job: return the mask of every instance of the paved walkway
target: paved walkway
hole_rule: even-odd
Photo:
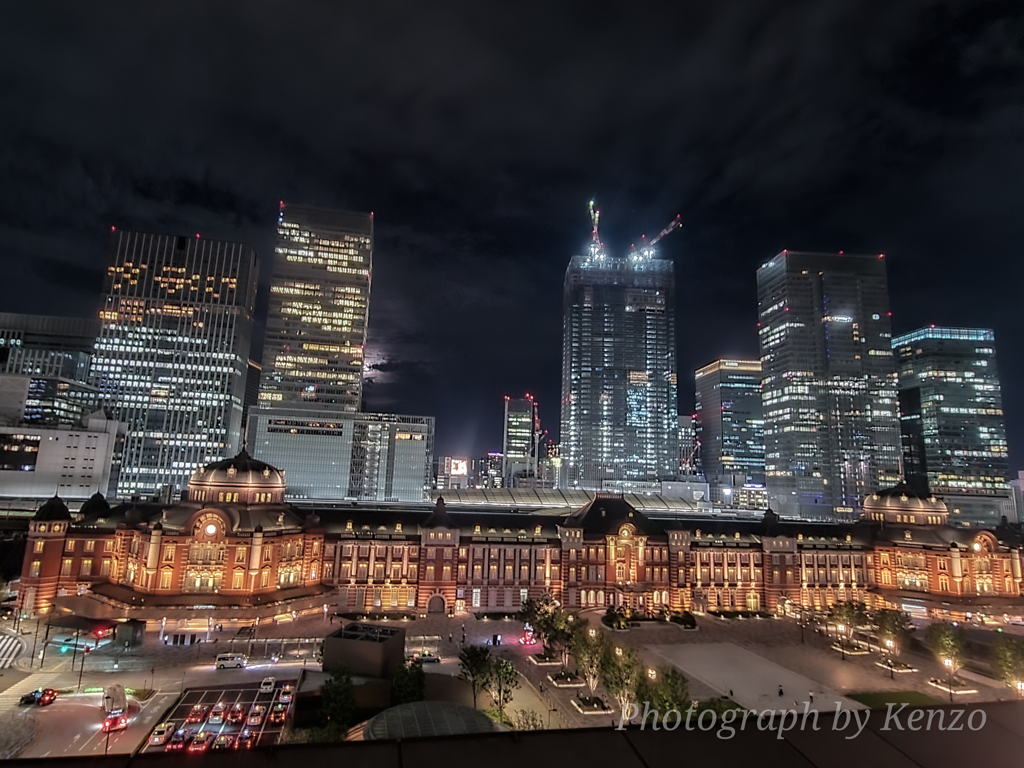
[[[836,711],[837,702],[847,709],[862,709],[864,706],[790,669],[785,668],[733,643],[647,645],[648,653],[669,662],[693,680],[699,680],[715,690],[720,696],[727,696],[745,708],[755,711],[784,708]]]

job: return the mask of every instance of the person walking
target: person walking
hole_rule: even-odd
[[[809,691],[809,700],[812,705],[813,705],[814,701],[814,695],[813,691]]]
[[[778,694],[780,698],[784,696],[784,691],[782,685],[779,685]]]
[[[450,631],[449,636],[449,643],[451,643],[453,639],[453,635]]]

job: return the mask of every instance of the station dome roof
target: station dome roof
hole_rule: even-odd
[[[948,509],[945,503],[926,490],[917,490],[902,482],[893,487],[880,490],[866,497],[863,503],[864,515],[869,519],[892,522],[930,524],[946,524],[948,520]]]
[[[243,449],[240,453],[231,458],[213,462],[195,471],[189,481],[189,498],[201,501],[232,501],[244,503],[281,503],[286,489],[285,473],[269,464],[253,458]]]

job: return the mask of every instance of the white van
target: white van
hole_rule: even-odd
[[[236,653],[223,653],[216,656],[216,669],[223,669],[231,667],[236,668],[241,668],[246,667],[248,660],[246,654]]]

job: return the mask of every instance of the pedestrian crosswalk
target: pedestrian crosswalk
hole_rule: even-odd
[[[17,706],[22,695],[36,689],[49,687],[61,675],[57,673],[36,673],[28,677],[17,684],[0,693],[0,713],[5,712]]]
[[[0,669],[5,669],[11,667],[14,661],[23,650],[24,644],[21,638],[11,635],[0,635]]]

